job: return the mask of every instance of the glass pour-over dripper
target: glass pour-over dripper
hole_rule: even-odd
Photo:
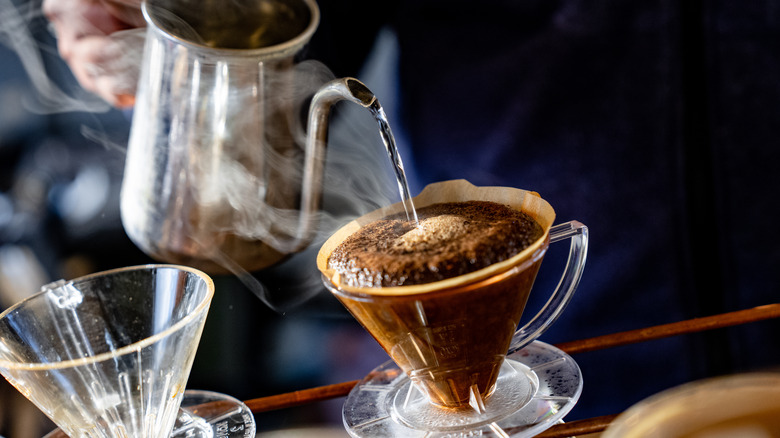
[[[215,428],[235,430],[228,437],[253,437],[254,421],[246,406],[230,397],[196,391],[189,393],[198,406],[180,410],[181,401],[188,398],[184,391],[214,291],[213,280],[199,271],[181,266],[148,265],[107,271],[68,281],[59,281],[43,287],[42,291],[8,309],[0,315],[0,373],[61,428],[49,436],[92,437],[120,437],[159,438],[171,436],[201,437],[212,436]]]

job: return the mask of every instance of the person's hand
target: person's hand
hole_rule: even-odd
[[[141,0],[43,0],[43,12],[51,23],[57,36],[57,42],[60,55],[67,63],[83,88],[94,93],[116,107],[128,107],[133,105],[144,40],[143,28],[145,24],[140,8]]]

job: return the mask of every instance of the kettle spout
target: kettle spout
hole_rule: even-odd
[[[347,77],[333,80],[327,83],[318,90],[313,97],[310,105],[309,112],[302,186],[300,213],[298,229],[293,243],[294,251],[300,251],[313,239],[315,215],[319,208],[322,195],[322,177],[324,165],[325,152],[327,144],[330,112],[333,105],[344,100],[352,102],[373,111],[378,104],[377,99],[373,92],[360,81],[354,78]]]
[[[343,100],[347,100],[367,108],[371,107],[377,99],[373,92],[364,84],[357,79],[348,77],[332,80],[321,87],[314,96],[310,105],[309,130],[309,134],[317,134],[319,129],[327,129],[327,122],[329,115],[331,106],[336,103]]]
[[[367,108],[371,107],[377,100],[376,96],[359,80],[352,78],[343,78],[343,83],[352,101],[361,105]]]

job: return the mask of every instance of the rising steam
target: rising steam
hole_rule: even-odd
[[[50,113],[76,111],[97,112],[104,112],[111,108],[107,103],[88,93],[81,91],[75,96],[71,96],[62,91],[47,75],[37,41],[33,38],[31,26],[35,23],[43,22],[42,14],[37,3],[32,2],[20,5],[19,9],[9,0],[0,0],[0,44],[6,45],[18,55],[36,91],[35,100],[28,99],[25,103],[28,110],[38,113]],[[51,47],[44,47],[44,50],[57,51]]]
[[[249,146],[242,148],[241,157],[221,155],[218,163],[201,158],[192,158],[202,167],[196,171],[213,177],[201,181],[202,190],[196,191],[197,202],[200,206],[227,203],[230,220],[223,222],[220,231],[237,235],[243,238],[260,240],[282,253],[298,252],[296,236],[301,232],[301,220],[308,221],[303,227],[315,230],[309,245],[303,255],[286,263],[286,268],[295,270],[294,283],[287,286],[295,292],[286,297],[284,306],[276,305],[270,292],[248,272],[214,245],[204,241],[201,246],[213,260],[234,274],[268,306],[278,311],[301,303],[320,291],[322,286],[313,258],[319,245],[337,229],[353,218],[399,199],[391,167],[381,140],[377,124],[369,110],[345,101],[339,104],[332,118],[322,185],[323,208],[310,217],[302,217],[294,195],[292,204],[277,208],[267,201],[282,184],[300,185],[303,176],[299,158],[307,135],[300,118],[294,117],[282,124],[291,126],[296,154],[276,153],[273,148],[263,147],[257,136],[245,140]],[[297,107],[326,82],[333,79],[332,73],[320,62],[307,61],[297,65],[292,73],[296,76],[296,88],[280,94],[294,101]],[[277,174],[284,174],[286,179],[277,181],[258,178],[259,171],[251,163],[269,166]],[[209,221],[206,235],[210,235],[219,220]],[[201,230],[191,229],[188,235],[198,236]],[[290,105],[285,100],[280,106]]]

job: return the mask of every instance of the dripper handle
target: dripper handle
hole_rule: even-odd
[[[508,354],[513,353],[523,348],[535,340],[551,326],[559,317],[572,298],[581,278],[586,260],[588,244],[588,227],[577,221],[571,221],[551,227],[549,235],[551,243],[571,238],[571,243],[569,255],[565,269],[560,281],[548,301],[532,320],[514,333]]]

